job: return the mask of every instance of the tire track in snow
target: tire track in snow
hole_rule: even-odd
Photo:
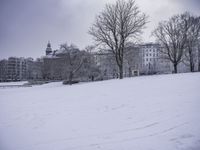
[[[91,147],[105,145],[113,144],[118,143],[122,143],[131,141],[141,139],[150,137],[163,134],[164,133],[170,132],[171,131],[175,129],[183,126],[189,123],[187,122],[180,124],[176,126],[163,130],[160,132],[155,132],[155,133],[142,136],[140,136],[129,138],[124,139],[120,140],[111,141],[99,143],[94,143],[92,144],[79,146],[67,148],[68,149],[64,149],[62,150],[75,149],[86,148]]]
[[[147,128],[154,126],[158,124],[159,123],[155,122],[144,126],[143,127],[139,127],[131,129],[121,130],[110,132],[99,134],[97,134],[85,136],[74,137],[68,138],[59,139],[46,141],[44,142],[36,143],[33,147],[35,146],[44,145],[51,143],[51,144],[54,143],[65,142],[74,140],[78,140],[88,138],[99,138],[101,136],[105,136],[114,135],[122,133],[126,133],[128,132],[141,130]],[[124,139],[120,140],[108,141],[109,142],[96,143],[85,145],[73,147],[67,148],[68,149],[74,149],[85,148],[93,146],[106,145],[108,144],[121,143],[136,140],[146,138],[155,136],[163,134],[171,131],[177,128],[185,125],[189,123],[187,122],[180,124],[164,130],[150,134],[142,136],[138,136]],[[26,149],[25,147],[24,149]]]
[[[123,133],[128,133],[134,131],[142,130],[143,129],[152,127],[158,124],[158,122],[153,122],[155,123],[148,124],[144,126],[133,128],[128,129],[120,130],[109,132],[98,134],[89,135],[85,136],[72,137],[68,138],[64,138],[52,140],[41,142],[36,143],[32,146],[30,147],[33,147],[41,145],[45,145],[51,143],[52,145],[52,143],[56,144],[54,143],[64,142],[76,140],[92,138],[98,138],[102,136],[110,136]],[[18,148],[21,149],[26,149],[25,147],[23,148]],[[97,144],[93,144],[91,145],[95,145]],[[105,137],[104,140],[106,139]]]

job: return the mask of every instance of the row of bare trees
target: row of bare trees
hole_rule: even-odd
[[[121,0],[117,0],[115,4],[107,4],[105,8],[96,18],[95,22],[89,30],[89,34],[92,35],[97,46],[102,47],[108,51],[110,51],[115,57],[116,62],[118,66],[119,70],[120,79],[124,78],[123,77],[123,67],[124,57],[126,49],[127,43],[131,42],[135,42],[140,36],[146,24],[148,19],[147,15],[141,12],[135,2],[135,0],[127,0],[129,1]],[[174,68],[174,73],[177,73],[177,67],[180,62],[182,62],[189,65],[191,71],[194,71],[195,58],[196,52],[195,53],[197,46],[199,49],[200,33],[200,17],[194,16],[187,12],[179,15],[172,16],[168,21],[164,21],[160,22],[157,28],[153,31],[153,35],[155,36],[157,40],[163,47],[161,51],[162,55],[162,59],[168,59],[173,64]]]
[[[163,55],[162,59],[167,59],[172,62],[172,63],[174,67],[174,73],[177,73],[177,68],[178,64],[182,62],[184,63],[188,63],[190,67],[190,71],[192,72],[194,71],[195,61],[195,57],[196,57],[198,53],[197,52],[199,47],[200,35],[200,17],[192,16],[189,12],[185,12],[185,13],[173,16],[168,21],[164,21],[160,22],[158,26],[153,32],[153,34],[161,45],[163,46],[161,52]]]

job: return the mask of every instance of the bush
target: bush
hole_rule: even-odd
[[[27,81],[29,82],[24,84],[25,85],[40,85],[45,84],[50,82],[46,81],[41,81],[33,80],[29,80],[31,81]]]
[[[69,85],[70,83],[70,81],[66,80],[64,80],[63,83],[65,85]],[[80,82],[77,80],[73,80],[75,81],[71,81],[71,84],[76,84]]]

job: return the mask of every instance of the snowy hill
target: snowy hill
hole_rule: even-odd
[[[84,83],[71,86],[65,86],[60,83],[52,83],[40,86],[20,88],[10,88],[0,89],[0,150],[200,150],[200,73],[187,74],[167,75],[129,78],[122,80],[114,80],[90,83]]]

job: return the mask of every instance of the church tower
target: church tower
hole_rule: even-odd
[[[50,42],[48,41],[47,47],[46,50],[46,56],[52,53],[52,50]]]

